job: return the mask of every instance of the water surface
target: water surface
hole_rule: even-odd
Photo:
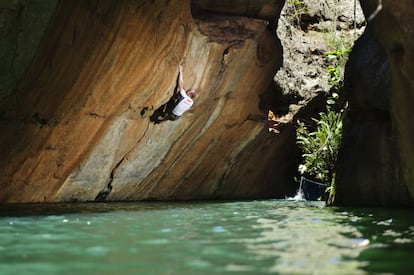
[[[271,273],[318,274],[361,274],[384,273],[407,274],[414,269],[414,222],[412,210],[327,208],[318,202],[303,202],[284,200],[269,200],[265,201],[172,203],[113,203],[58,205],[30,205],[1,207],[0,222],[0,274],[225,274],[267,274]]]

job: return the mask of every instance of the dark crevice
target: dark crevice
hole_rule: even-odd
[[[114,174],[117,168],[119,167],[126,157],[127,156],[124,156],[111,171],[108,184],[99,192],[95,199],[95,201],[105,201],[111,192],[113,188],[112,183],[114,179]]]
[[[131,148],[121,159],[115,166],[112,170],[110,174],[108,183],[107,184],[98,194],[95,199],[95,201],[99,202],[107,200],[106,199],[110,194],[113,188],[112,183],[115,177],[115,173],[116,171],[124,161],[127,157],[142,140],[142,139],[146,134],[148,130],[148,125],[142,136]]]
[[[317,24],[325,19],[320,17],[316,15],[312,15],[304,13],[306,14],[300,14],[300,21],[298,22],[300,27],[302,31],[306,32],[310,29],[312,25]]]
[[[105,201],[111,192],[113,188],[112,183],[115,177],[115,173],[116,171],[127,157],[131,151],[135,148],[135,145],[132,149],[127,152],[124,156],[115,166],[112,170],[110,174],[109,180],[107,184],[98,194],[95,199],[95,201],[101,202],[99,201]],[[138,143],[140,142],[139,140]]]
[[[223,58],[229,53],[230,47],[227,47],[223,52]]]
[[[87,114],[90,116],[92,116],[96,118],[105,118],[106,116],[105,115],[101,115],[97,113],[91,112]]]
[[[114,176],[112,171],[111,173],[109,182],[105,188],[99,192],[95,199],[95,201],[99,202],[104,201],[105,201],[107,197],[108,197],[112,190],[112,183]]]
[[[48,127],[56,126],[57,122],[56,120],[47,118],[43,116],[38,112],[37,112],[32,116],[32,120],[31,122],[36,125],[40,128],[42,128],[45,126],[50,126]],[[23,122],[25,122],[24,119]]]
[[[289,93],[291,94],[285,94],[280,86],[274,81],[270,86],[268,90],[260,96],[259,107],[262,110],[266,111],[270,110],[278,116],[282,116],[289,113],[289,106],[293,104],[298,104],[303,98],[297,94]]]
[[[141,117],[144,118],[146,116],[147,110],[148,112],[151,108],[147,106],[145,106],[145,108],[144,106],[140,112]]]

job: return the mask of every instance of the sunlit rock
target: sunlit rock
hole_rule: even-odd
[[[269,133],[267,127],[267,110],[259,109],[259,96],[267,90],[281,61],[281,47],[273,29],[284,1],[244,1],[250,8],[229,11],[217,1],[193,1],[193,15],[189,1],[61,1],[46,33],[32,65],[17,91],[4,101],[1,108],[1,125],[3,132],[0,138],[1,159],[0,202],[15,202],[163,199],[263,198],[277,197],[293,191],[291,176],[296,164],[290,148],[294,148],[294,127],[287,127],[279,134]],[[152,112],[171,98],[175,86],[179,63],[184,66],[185,87],[195,86],[199,94],[192,109],[178,120],[154,124],[148,119]]]

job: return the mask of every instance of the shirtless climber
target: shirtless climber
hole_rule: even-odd
[[[150,120],[156,124],[168,120],[176,120],[182,116],[185,112],[191,108],[193,104],[193,100],[196,95],[196,90],[193,88],[191,88],[186,91],[183,86],[184,85],[182,67],[180,64],[179,69],[179,73],[177,87],[178,89],[174,93],[170,100],[165,104],[158,108],[150,118]]]

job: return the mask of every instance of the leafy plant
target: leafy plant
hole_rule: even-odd
[[[329,65],[326,70],[329,74],[329,81],[328,79],[329,84],[330,84],[336,87],[340,86],[341,84],[342,77],[341,68],[339,65]]]
[[[325,54],[330,62],[331,63],[326,69],[330,77],[328,81],[335,89],[339,89],[342,85],[343,68],[344,68],[348,55],[351,51],[351,47],[345,47],[347,48],[336,49],[326,52]]]
[[[345,47],[343,48],[335,48],[334,50],[326,52],[325,55],[330,59],[342,60],[344,58],[350,53],[351,49],[350,47]]]
[[[316,130],[311,132],[303,122],[298,121],[297,138],[297,143],[302,151],[303,162],[299,167],[299,171],[303,174],[309,175],[311,177],[319,180],[325,184],[326,190],[329,194],[328,202],[332,202],[335,194],[335,170],[337,157],[342,137],[342,112],[335,112],[328,107],[327,113],[320,113],[320,119],[313,119],[316,124]]]
[[[302,151],[302,162],[299,166],[299,171],[301,174],[320,181],[324,183],[326,194],[328,194],[327,203],[332,205],[335,195],[335,174],[337,157],[342,138],[342,122],[343,110],[337,101],[339,100],[338,91],[343,87],[343,75],[345,64],[352,47],[351,43],[347,37],[338,32],[337,19],[338,10],[335,6],[333,11],[334,15],[332,24],[325,29],[324,38],[328,51],[324,54],[326,57],[325,69],[329,76],[328,83],[332,85],[328,94],[326,112],[319,113],[319,119],[313,118],[312,128],[303,122],[298,121],[297,136],[297,143]],[[301,14],[309,11],[304,1],[288,0],[293,19],[297,20],[292,22],[300,25]],[[336,0],[338,6],[340,1]]]
[[[329,82],[332,86],[331,94],[328,96],[326,113],[319,113],[319,119],[312,118],[316,125],[316,130],[311,132],[304,123],[298,121],[297,138],[297,143],[302,151],[303,162],[299,167],[299,172],[319,180],[325,184],[325,192],[328,194],[327,203],[332,204],[335,197],[335,174],[337,157],[342,138],[342,111],[336,111],[330,107],[336,104],[339,97],[337,92],[342,86],[343,69],[345,65],[346,60],[351,48],[347,48],[335,49],[325,53],[331,64],[326,68],[329,75]]]
[[[316,125],[316,131],[310,131],[304,123],[298,121],[297,138],[297,143],[302,151],[303,162],[299,167],[299,172],[319,180],[325,184],[325,192],[328,194],[327,203],[332,204],[335,197],[335,174],[337,157],[342,138],[342,118],[343,110],[339,111],[335,111],[331,106],[335,105],[339,97],[337,92],[342,86],[343,69],[348,55],[351,50],[351,47],[344,48],[336,48],[324,54],[330,62],[326,69],[329,75],[329,82],[332,86],[331,92],[327,101],[327,113],[319,112],[319,119],[312,118]]]

